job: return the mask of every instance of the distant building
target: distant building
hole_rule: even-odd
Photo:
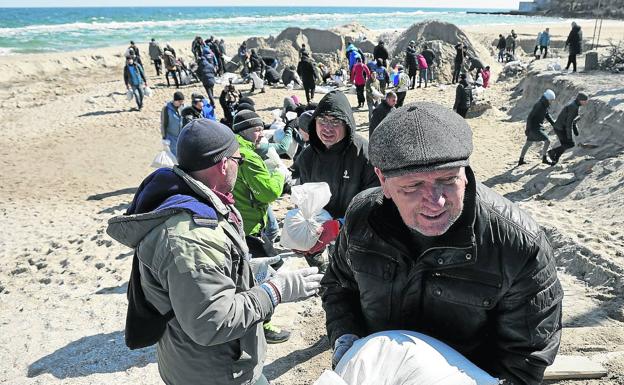
[[[521,1],[519,4],[519,11],[522,12],[534,12],[542,10],[549,7],[551,2],[551,0],[537,0],[533,1]]]

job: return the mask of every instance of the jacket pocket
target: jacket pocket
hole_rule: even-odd
[[[495,274],[484,272],[469,271],[467,270],[459,272],[447,271],[438,271],[430,273],[425,285],[425,292],[427,296],[435,300],[447,302],[476,309],[489,310],[495,307],[501,295],[502,278]]]

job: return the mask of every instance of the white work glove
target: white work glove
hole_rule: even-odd
[[[318,293],[320,286],[320,282],[323,276],[322,274],[318,274],[318,267],[311,267],[292,271],[279,271],[266,283],[276,288],[279,296],[278,302],[283,303],[294,302],[298,300],[307,298]]]
[[[273,257],[257,258],[252,258],[249,263],[252,271],[255,278],[258,283],[263,283],[274,275],[276,272],[271,266],[281,260],[281,256],[278,255]]]
[[[345,334],[336,339],[334,346],[334,352],[332,358],[332,369],[335,369],[338,364],[346,352],[352,347],[353,343],[359,339],[358,335],[350,334]]]

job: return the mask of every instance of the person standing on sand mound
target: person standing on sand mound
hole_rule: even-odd
[[[332,365],[336,365],[356,340],[380,331],[393,330],[412,330],[439,339],[458,351],[480,368],[508,384],[521,385],[540,385],[546,368],[553,363],[559,347],[562,328],[562,301],[564,293],[557,276],[556,264],[551,245],[538,223],[516,205],[477,181],[468,161],[472,152],[472,131],[464,119],[441,105],[422,102],[407,105],[386,117],[370,137],[370,160],[382,187],[365,190],[352,199],[322,283],[322,302],[326,315],[327,334],[333,349]]]
[[[532,144],[536,142],[544,142],[544,144],[541,152],[542,158],[542,163],[550,165],[554,165],[548,158],[548,150],[550,143],[548,136],[544,127],[543,126],[544,120],[548,120],[549,123],[554,126],[555,122],[549,112],[550,105],[555,100],[556,94],[548,88],[533,107],[528,117],[525,132],[527,139],[521,151],[520,157],[518,162],[518,166],[526,164],[525,160],[525,156]]]
[[[261,323],[272,316],[278,304],[308,298],[318,292],[321,276],[315,268],[269,273],[268,264],[277,262],[280,258],[250,260],[244,237],[242,218],[235,208],[232,193],[243,158],[234,134],[230,128],[214,121],[198,119],[185,126],[178,140],[178,165],[172,169],[162,168],[154,172],[142,182],[126,214],[110,219],[107,232],[112,238],[135,250],[128,290],[129,299],[125,333],[126,343],[132,350],[157,344],[158,372],[166,385],[269,385],[262,373],[267,346]]]

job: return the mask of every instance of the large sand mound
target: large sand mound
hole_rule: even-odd
[[[436,75],[440,81],[450,81],[452,77],[453,65],[455,54],[454,46],[459,42],[463,42],[467,48],[468,54],[472,57],[477,57],[483,59],[485,65],[489,65],[488,60],[490,57],[488,50],[481,44],[475,40],[470,38],[465,32],[453,24],[439,21],[427,20],[413,25],[402,33],[394,40],[390,41],[390,50],[392,53],[392,64],[404,63],[405,59],[405,50],[411,40],[415,41],[418,47],[422,48],[424,43],[429,43],[436,56]]]

